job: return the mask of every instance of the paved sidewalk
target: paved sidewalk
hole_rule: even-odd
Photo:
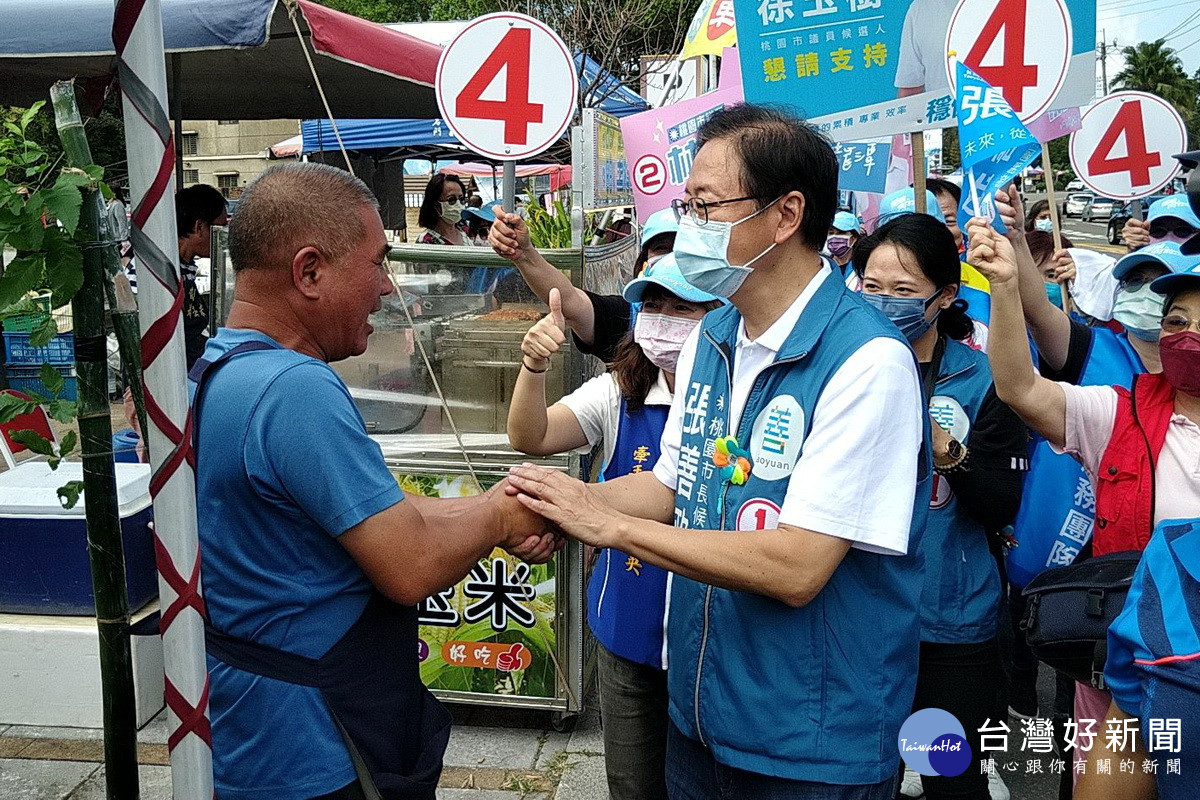
[[[595,713],[584,714],[573,733],[558,733],[549,728],[547,713],[452,707],[456,723],[446,755],[438,800],[609,800],[604,775],[603,743]],[[105,800],[102,731],[98,729],[0,726],[0,797],[4,800]],[[166,742],[168,734],[164,710],[138,733],[142,800],[171,800],[171,789]]]

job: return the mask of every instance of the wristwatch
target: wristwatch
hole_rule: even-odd
[[[964,469],[969,454],[968,447],[951,437],[947,445],[947,452],[945,458],[934,458],[934,470],[940,474],[946,474]]]

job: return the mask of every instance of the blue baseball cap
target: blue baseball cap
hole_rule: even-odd
[[[722,299],[697,289],[685,280],[677,264],[674,253],[667,253],[644,269],[642,276],[633,280],[624,288],[623,297],[631,303],[641,303],[647,287],[651,285],[658,286],[686,301],[693,302],[709,302]]]
[[[1179,273],[1187,270],[1200,259],[1183,255],[1179,244],[1165,241],[1151,244],[1121,258],[1113,267],[1113,275],[1116,279],[1120,280],[1134,268],[1140,265],[1150,263],[1165,267],[1172,273]]]
[[[1156,293],[1166,296],[1172,296],[1182,291],[1200,289],[1200,258],[1184,256],[1188,266],[1158,278],[1151,283],[1151,289]]]
[[[1191,206],[1185,193],[1165,197],[1153,203],[1149,207],[1147,215],[1147,222],[1152,222],[1163,217],[1174,217],[1182,220],[1200,230],[1200,220]]]
[[[495,222],[495,214],[490,207],[485,206],[478,208],[468,207],[462,211],[460,216],[463,222],[467,222],[469,217],[473,216],[485,222],[490,223]]]
[[[876,225],[880,226],[898,217],[906,214],[915,213],[915,193],[912,187],[891,192],[882,199]],[[926,190],[926,214],[943,221],[941,210],[936,197],[931,191]]]
[[[857,233],[861,230],[861,225],[857,216],[847,211],[840,211],[835,214],[832,223],[832,227],[837,230],[844,232],[853,232]]]
[[[653,237],[665,233],[674,233],[678,231],[679,225],[672,208],[666,208],[653,213],[646,220],[641,229],[639,246],[644,247]]]

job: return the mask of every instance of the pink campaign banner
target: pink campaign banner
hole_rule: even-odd
[[[673,200],[682,197],[696,149],[695,136],[700,126],[714,113],[728,106],[743,102],[741,85],[721,88],[689,100],[625,117],[620,121],[638,216],[642,221],[656,211],[667,208]]]
[[[718,81],[718,89],[738,87],[742,85],[741,63],[739,57],[737,47],[725,47],[722,53]]]
[[[1048,111],[1035,119],[1026,126],[1039,142],[1046,143],[1058,138],[1068,135],[1082,128],[1081,113],[1080,108],[1067,108]]]

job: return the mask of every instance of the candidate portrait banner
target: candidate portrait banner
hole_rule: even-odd
[[[667,208],[674,199],[681,198],[697,148],[695,138],[700,126],[712,115],[725,107],[741,103],[743,99],[740,87],[732,87],[713,91],[692,99],[622,118],[620,122],[638,218],[643,220],[656,211]]]
[[[735,46],[737,42],[737,35],[733,0],[702,0],[689,26],[680,56],[681,60],[707,55],[721,55],[725,48]]]
[[[953,0],[734,0],[745,101],[787,105],[835,141],[860,140],[956,125],[954,101],[946,70],[946,39],[950,21],[958,4]],[[1066,0],[1073,36],[1067,74],[1053,104],[1056,109],[1087,105],[1095,91],[1095,0]],[[1032,0],[994,0],[995,8],[980,36],[987,69],[1026,68],[1024,52],[1025,27],[1038,25]]]

